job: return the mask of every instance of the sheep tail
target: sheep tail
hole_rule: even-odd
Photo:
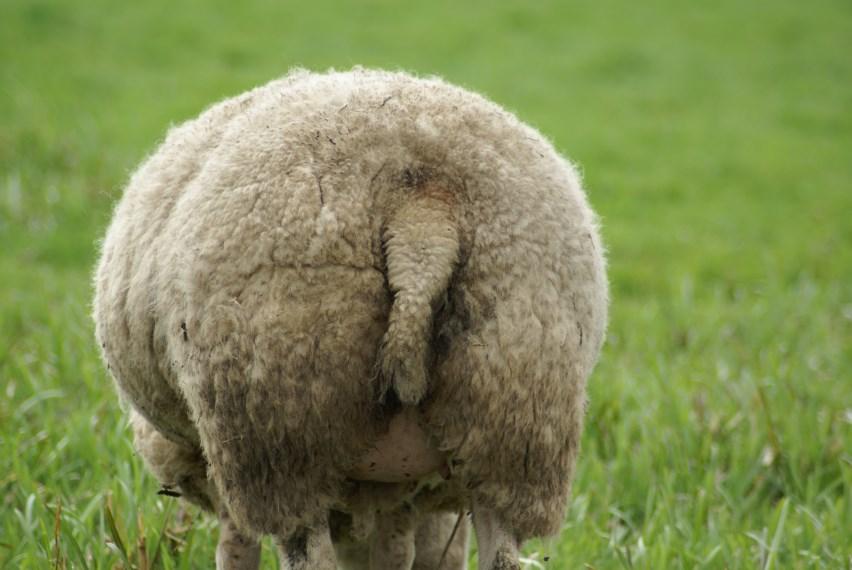
[[[434,313],[445,297],[450,280],[459,257],[459,231],[457,226],[455,197],[445,183],[434,181],[424,181],[413,191],[413,195],[391,215],[382,232],[389,286],[394,297],[387,328],[381,346],[378,361],[380,399],[384,400],[391,388],[403,404],[417,404],[427,392],[431,354],[430,347]]]

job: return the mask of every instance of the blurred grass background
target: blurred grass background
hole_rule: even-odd
[[[613,303],[609,342],[590,386],[591,405],[572,505],[561,536],[526,548],[530,568],[852,568],[852,74],[852,4],[844,0],[687,3],[672,0],[573,2],[262,2],[146,2],[2,0],[0,15],[0,568],[200,568],[213,562],[215,524],[161,496],[132,451],[126,424],[95,348],[88,311],[97,243],[128,174],[172,124],[194,116],[210,103],[281,75],[296,65],[318,70],[364,64],[434,74],[485,94],[537,127],[581,167],[592,203],[601,215],[609,251]],[[263,565],[274,568],[274,553],[267,547]]]

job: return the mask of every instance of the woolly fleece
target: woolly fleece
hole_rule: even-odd
[[[299,71],[209,108],[197,118],[174,128],[131,178],[107,232],[97,273],[94,311],[97,338],[121,395],[152,428],[137,428],[137,445],[145,456],[145,441],[156,437],[188,450],[177,459],[205,461],[215,490],[237,524],[252,533],[287,534],[323,519],[332,508],[345,510],[354,485],[344,477],[386,425],[396,402],[417,406],[433,443],[449,457],[456,501],[492,508],[521,539],[556,532],[563,518],[582,430],[586,383],[599,354],[605,331],[607,300],[604,257],[596,223],[573,167],[537,132],[483,97],[433,78],[359,69],[321,74]]]

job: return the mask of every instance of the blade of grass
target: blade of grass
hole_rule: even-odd
[[[76,555],[81,567],[87,570],[90,568],[85,554],[82,549],[78,543],[69,532],[66,536],[66,540],[70,543],[73,548],[73,550]]]
[[[153,554],[154,556],[150,566],[152,569],[157,568],[160,563],[162,542],[166,534],[166,531],[171,514],[172,508],[176,501],[168,501],[164,514],[163,524],[160,530],[155,548]]]
[[[105,516],[107,523],[107,527],[111,538],[115,546],[122,558],[129,567],[130,565],[130,560],[125,546],[125,542],[122,537],[116,523],[112,508],[112,498],[110,494],[107,498],[105,509]]]
[[[790,498],[784,499],[779,518],[770,547],[764,570],[771,570],[777,552],[780,544],[789,508]]]
[[[54,570],[62,570],[65,566],[61,556],[60,540],[61,528],[62,502],[61,498],[59,496],[55,510],[54,523],[54,537],[53,558]]]
[[[139,513],[137,520],[139,535],[137,542],[137,548],[138,570],[149,570],[150,566],[149,565],[148,556],[146,546],[146,536],[142,513]]]

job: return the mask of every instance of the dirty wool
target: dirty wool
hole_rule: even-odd
[[[94,306],[97,338],[121,397],[131,408],[137,449],[163,485],[217,514],[223,523],[219,567],[241,567],[227,556],[250,562],[258,535],[273,535],[292,568],[334,568],[334,543],[341,557],[347,540],[366,544],[367,557],[403,567],[419,556],[419,528],[431,528],[436,541],[446,541],[456,519],[447,513],[472,510],[486,568],[513,568],[521,541],[557,531],[564,516],[583,423],[586,382],[595,365],[605,333],[607,293],[603,247],[576,170],[539,133],[487,99],[436,78],[358,69],[320,74],[299,71],[211,107],[195,119],[174,128],[131,177],[103,241]],[[399,482],[375,482],[351,477],[395,416],[407,410],[442,461],[436,475],[408,472],[401,464]],[[387,546],[392,528],[401,528],[402,545]],[[467,532],[454,539],[463,551]]]

